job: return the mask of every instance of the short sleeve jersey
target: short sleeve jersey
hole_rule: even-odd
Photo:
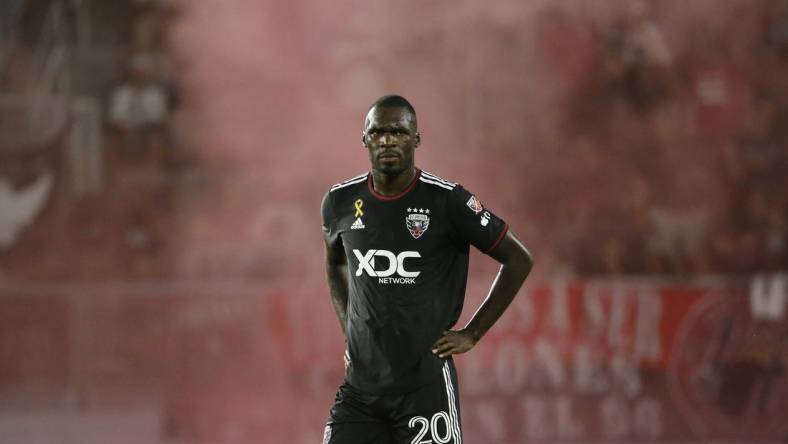
[[[495,248],[507,233],[507,225],[463,187],[418,169],[415,179],[403,192],[394,196],[384,196],[373,191],[371,174],[364,174],[333,186],[324,198],[322,206],[323,232],[328,245],[343,248],[347,257],[349,280],[346,337],[351,364],[344,375],[348,384],[369,393],[403,393],[442,378],[443,360],[431,352],[431,346],[444,331],[455,325],[461,313],[467,281],[470,244],[487,254]]]

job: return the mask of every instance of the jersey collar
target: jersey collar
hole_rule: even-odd
[[[396,195],[388,196],[380,194],[374,190],[372,176],[372,172],[368,173],[367,183],[370,194],[374,197],[381,200],[387,201],[399,199],[408,193],[414,188],[418,181],[421,175],[421,170],[417,168],[416,173],[411,183],[402,191]]]

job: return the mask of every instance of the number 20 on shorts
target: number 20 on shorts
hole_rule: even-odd
[[[452,427],[450,423],[449,415],[444,411],[439,411],[432,416],[431,420],[421,416],[415,416],[410,419],[408,425],[411,428],[419,428],[417,434],[410,444],[445,444],[449,443],[452,437]],[[441,435],[437,425],[442,420],[444,427],[444,434]],[[422,440],[429,431],[432,439]]]

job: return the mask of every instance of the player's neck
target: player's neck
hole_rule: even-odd
[[[411,166],[411,167],[395,175],[388,175],[378,171],[372,170],[372,180],[374,191],[381,195],[388,196],[397,195],[406,189],[412,182],[417,174],[417,170],[415,166]]]

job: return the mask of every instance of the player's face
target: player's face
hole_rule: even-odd
[[[420,141],[420,136],[417,130],[415,116],[406,109],[399,107],[376,107],[369,111],[366,119],[363,142],[369,153],[372,170],[388,175],[396,175],[414,166],[414,151]]]

